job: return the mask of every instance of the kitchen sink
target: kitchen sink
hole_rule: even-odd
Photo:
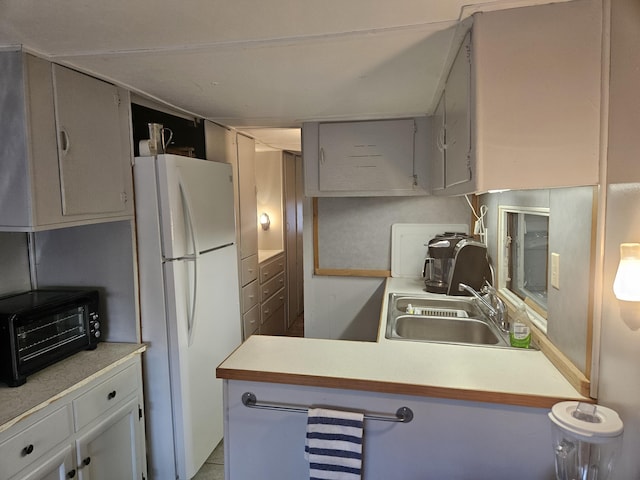
[[[406,313],[410,305],[415,309],[421,309],[423,315],[427,315],[437,317],[446,317],[461,318],[476,317],[483,314],[475,302],[471,298],[446,296],[440,298],[400,295],[391,293],[390,297],[389,308],[400,313]]]
[[[484,345],[502,345],[505,341],[493,331],[489,324],[482,320],[470,318],[457,318],[408,315],[396,316],[393,334],[397,337],[405,339],[439,342],[462,343]]]
[[[423,296],[393,293],[389,295],[387,323],[385,335],[387,339],[426,342],[434,342],[467,345],[477,345],[510,348],[509,334],[500,330],[496,324],[480,309],[474,298],[470,297],[427,294]],[[533,350],[537,349],[532,345]]]

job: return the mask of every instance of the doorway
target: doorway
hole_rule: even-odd
[[[304,195],[303,190],[302,159],[301,155],[284,151],[283,155],[284,193],[285,242],[286,260],[286,276],[288,296],[287,329],[291,327],[296,320],[303,315],[304,309],[303,284],[303,216],[302,212]]]

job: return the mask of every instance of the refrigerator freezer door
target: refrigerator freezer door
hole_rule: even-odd
[[[164,257],[169,259],[178,258],[194,254],[195,250],[202,252],[230,244],[235,242],[235,218],[233,204],[232,168],[230,164],[214,162],[173,155],[161,155],[157,157],[161,220],[161,231]]]
[[[223,437],[222,380],[216,378],[216,368],[241,342],[241,332],[236,247],[233,245],[201,255],[196,260],[166,262],[164,267],[167,297],[176,301],[169,301],[167,307],[168,328],[170,347],[170,368],[177,466],[179,478],[192,478]]]

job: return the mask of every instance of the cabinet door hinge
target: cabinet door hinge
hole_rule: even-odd
[[[114,103],[119,107],[121,104],[121,99],[119,93],[116,93],[112,96],[114,96]]]
[[[139,416],[139,420],[142,419],[143,413],[143,411],[140,405],[138,406]]]

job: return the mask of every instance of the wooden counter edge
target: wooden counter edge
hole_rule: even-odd
[[[529,326],[532,334],[532,339],[537,345],[540,350],[559,371],[572,386],[582,395],[586,397],[590,397],[591,388],[589,378],[572,363],[549,339],[533,322],[529,322]],[[535,302],[529,301],[524,301],[528,306],[532,307]],[[513,305],[509,302],[508,305],[513,309]],[[533,308],[538,312],[540,307]],[[509,314],[513,315],[513,311],[510,310]],[[544,318],[547,318],[545,313]]]
[[[556,397],[548,396],[462,389],[432,386],[355,379],[351,378],[328,377],[309,375],[220,368],[216,368],[216,377],[228,380],[251,381],[266,383],[274,383],[315,387],[365,391],[393,394],[417,396],[508,405],[537,408],[550,408],[558,402],[569,400],[578,400],[574,398]],[[587,398],[579,400],[586,402],[594,401]]]

